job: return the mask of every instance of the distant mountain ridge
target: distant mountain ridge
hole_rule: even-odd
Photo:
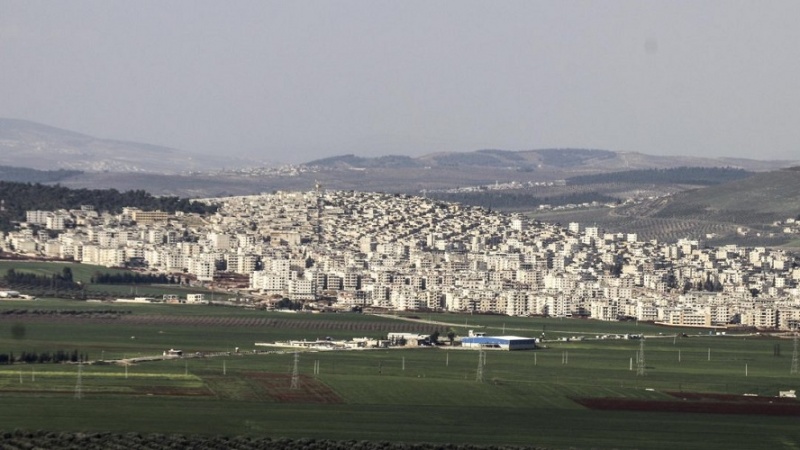
[[[32,168],[42,170],[56,170],[60,169],[99,172],[103,171],[124,172],[177,173],[194,170],[206,170],[234,165],[237,161],[229,158],[216,158],[203,155],[197,155],[172,148],[149,144],[109,139],[104,139],[26,120],[16,119],[0,118],[0,165]]]
[[[303,164],[307,166],[314,166],[336,168],[377,168],[420,167],[421,163],[408,156],[396,155],[390,155],[370,158],[356,156],[352,154],[341,155],[319,159]]]
[[[392,155],[376,157],[362,157],[351,154],[336,156],[310,161],[303,165],[332,169],[382,168],[386,169],[417,168],[512,168],[525,171],[545,170],[606,172],[639,169],[686,167],[730,167],[753,171],[777,170],[793,165],[797,165],[800,161],[778,160],[767,161],[739,158],[712,158],[688,156],[658,156],[632,152],[618,152],[596,149],[577,149],[565,148],[514,151],[495,149],[486,149],[469,152],[454,152],[438,153],[414,157]]]
[[[262,165],[259,161],[225,155],[217,157],[192,153],[173,148],[151,144],[99,138],[84,134],[22,119],[0,118],[0,165],[46,170],[75,170],[89,172],[165,173],[205,172],[234,167],[256,167]],[[388,169],[407,170],[416,168],[459,170],[512,170],[526,172],[563,172],[564,176],[638,169],[685,167],[734,167],[752,171],[765,171],[800,165],[800,160],[788,161],[766,161],[738,158],[712,158],[689,156],[657,156],[634,152],[618,152],[602,149],[551,148],[547,149],[522,150],[484,149],[465,152],[441,152],[414,157],[402,155],[387,155],[375,157],[365,157],[349,154],[314,160],[303,165],[331,169]]]

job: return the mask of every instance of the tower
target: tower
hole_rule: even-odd
[[[294,362],[291,381],[290,389],[295,390],[299,389],[299,372],[298,368],[299,358],[299,353],[295,351],[294,356]]]
[[[644,376],[646,373],[645,359],[644,346],[644,337],[642,337],[640,342],[640,346],[637,359],[637,376]]]
[[[78,400],[82,398],[82,363],[78,362],[78,369],[77,380],[74,393],[74,398]]]
[[[314,231],[317,243],[321,244],[323,239],[322,236],[322,220],[323,200],[321,190],[321,185],[317,180],[315,183],[316,205],[316,220],[314,226]]]
[[[476,375],[476,381],[480,383],[484,382],[484,372],[485,358],[485,354],[483,349],[479,349],[479,353],[478,364]]]
[[[798,352],[799,351],[798,346],[798,334],[795,326],[793,334],[793,351],[791,367],[790,372],[792,374],[798,374],[800,368],[800,364]]]

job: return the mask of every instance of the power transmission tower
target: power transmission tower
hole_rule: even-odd
[[[323,202],[321,190],[321,185],[319,182],[315,182],[316,202],[316,222],[314,226],[315,235],[317,242],[317,244],[321,244],[323,239],[322,234],[322,220]]]
[[[800,366],[800,362],[798,352],[798,337],[797,328],[795,327],[793,335],[793,351],[791,367],[790,374],[798,374]]]
[[[479,357],[478,366],[476,374],[476,381],[480,383],[484,382],[484,375],[485,355],[483,349],[479,349]]]
[[[638,354],[637,363],[637,376],[644,376],[646,373],[645,357],[644,348],[644,337],[642,337],[640,342],[640,346]]]
[[[77,380],[75,388],[74,397],[76,399],[82,399],[82,363],[78,363],[78,369]]]
[[[295,351],[294,356],[294,364],[292,373],[291,384],[290,389],[295,390],[299,389],[299,371],[298,367],[299,359],[299,353]]]

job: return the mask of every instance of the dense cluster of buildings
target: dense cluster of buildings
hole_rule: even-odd
[[[109,266],[138,266],[165,272],[190,274],[198,280],[210,281],[223,272],[249,277],[249,289],[265,298],[287,298],[301,302],[326,298],[343,307],[380,307],[401,310],[445,310],[516,315],[581,316],[613,321],[623,317],[683,326],[721,326],[737,324],[766,328],[792,329],[800,320],[800,271],[792,254],[779,250],[728,246],[706,249],[695,239],[668,243],[638,240],[636,234],[604,233],[599,228],[572,223],[565,228],[533,221],[521,215],[508,215],[423,198],[387,194],[316,190],[204,200],[220,205],[216,213],[205,217],[128,209],[119,214],[100,214],[90,208],[66,211],[31,211],[19,230],[3,235],[4,247],[18,253],[66,259]]]

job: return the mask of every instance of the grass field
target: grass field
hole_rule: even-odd
[[[666,329],[648,324],[443,314],[418,315],[438,325],[356,314],[286,314],[207,306],[119,305],[50,300],[30,302],[1,302],[0,311],[15,309],[107,310],[117,308],[125,312],[120,318],[40,317],[0,314],[0,352],[74,350],[88,353],[93,360],[106,359],[106,364],[30,364],[0,365],[0,420],[5,428],[62,430],[244,435],[388,441],[533,445],[554,448],[796,448],[800,443],[797,416],[730,415],[664,412],[596,411],[572,401],[582,397],[608,397],[651,400],[673,399],[667,392],[708,392],[775,396],[779,390],[800,388],[800,375],[790,375],[793,340],[751,335],[710,336],[707,331]],[[391,330],[444,331],[452,326],[460,336],[470,329],[526,336],[547,335],[547,348],[524,352],[487,351],[480,383],[477,351],[438,348],[299,353],[300,392],[289,389],[294,360],[292,351],[253,352],[253,342],[295,338],[381,336]],[[167,348],[181,348],[190,356],[196,351],[221,353],[213,357],[190,357],[125,365],[107,363],[112,359],[161,354]],[[639,340],[588,338],[611,333],[645,334],[646,375],[636,375]],[[24,337],[10,333],[13,324],[24,324]],[[75,399],[80,370],[80,399]],[[675,337],[675,331],[687,331],[687,337]],[[585,340],[558,340],[581,335]],[[783,350],[776,357],[776,344]]]
[[[90,282],[96,272],[114,274],[129,272],[125,270],[87,264],[54,262],[28,261],[8,261],[0,261],[0,277],[4,276],[10,268],[18,272],[32,273],[41,276],[60,275],[64,267],[69,267],[72,272],[74,281],[82,283],[85,287],[87,296],[118,297],[149,296],[160,298],[165,294],[172,294],[184,297],[191,293],[203,293],[211,295],[211,291],[202,288],[173,285],[150,285],[146,284],[130,285],[96,284]],[[215,293],[218,300],[228,299],[233,296],[227,293]]]

